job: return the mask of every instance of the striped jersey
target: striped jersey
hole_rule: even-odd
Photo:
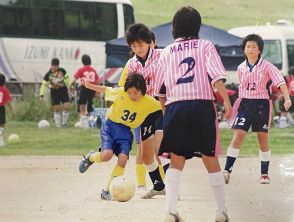
[[[240,64],[237,69],[239,81],[240,82],[239,87],[239,98],[258,99],[269,99],[270,97],[269,93],[271,88],[269,83],[271,79],[271,81],[278,89],[281,85],[286,84],[282,75],[278,69],[274,65],[268,61],[260,58],[255,65],[251,66],[249,65],[247,60]]]
[[[162,49],[151,49],[150,47],[147,59],[143,65],[136,55],[131,58],[131,60],[130,58],[126,65],[127,71],[127,73],[137,73],[143,75],[147,88],[147,89],[146,93],[150,96],[154,96],[155,90],[155,84],[157,80],[156,72],[157,70],[158,62]],[[124,82],[121,82],[121,85],[124,85],[125,79]]]
[[[156,95],[161,96],[166,96],[167,100],[166,105],[177,101],[190,100],[214,100],[213,84],[220,79],[226,80],[225,70],[220,58],[214,46],[210,41],[199,39],[187,39],[179,38],[172,44],[166,47],[161,54],[158,70],[158,75],[156,87]],[[165,88],[165,95],[162,95],[161,89],[164,84]]]

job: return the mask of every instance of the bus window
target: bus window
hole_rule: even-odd
[[[287,46],[288,62],[288,66],[289,68],[294,67],[294,40],[287,40],[286,42]]]
[[[281,42],[278,40],[264,40],[264,46],[262,56],[267,60],[274,64],[278,69],[281,69],[282,67],[282,57]]]
[[[124,14],[124,18],[125,30],[129,27],[128,26],[134,23],[134,16],[133,7],[132,7],[129,5],[124,4],[123,7]]]
[[[20,34],[26,36],[30,36],[31,34],[31,27],[32,19],[30,7],[14,7],[6,6],[1,8],[2,33],[4,33],[8,35],[16,35]]]
[[[96,3],[95,4],[95,15],[94,30],[96,30],[95,37],[96,40],[100,40],[105,41],[111,39],[117,38],[118,34],[118,28],[117,15],[116,4]]]

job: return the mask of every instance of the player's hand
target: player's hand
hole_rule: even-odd
[[[86,78],[81,78],[80,80],[82,85],[86,87],[87,89],[89,87],[89,83]]]
[[[285,110],[288,111],[289,109],[292,105],[292,103],[290,99],[286,99],[288,100],[285,100],[284,105]]]
[[[230,118],[232,114],[232,107],[230,101],[224,101],[224,106],[225,112],[223,116],[223,118],[227,120],[230,119]]]

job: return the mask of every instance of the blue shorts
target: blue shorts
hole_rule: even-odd
[[[141,134],[140,136],[141,127],[140,126],[134,129],[135,140],[136,144],[140,144],[141,142]]]
[[[129,127],[122,124],[116,123],[108,119],[102,124],[101,131],[101,150],[112,150],[114,154],[118,156],[121,153],[128,155],[132,147],[133,139],[133,135]]]
[[[271,117],[271,110],[272,105],[271,100],[265,99],[238,99],[234,105],[234,106],[233,110],[237,110],[237,111],[233,118],[233,122],[231,124],[231,128],[236,129],[240,129],[246,131],[247,133],[250,128],[252,128],[252,132],[267,132],[270,127]]]
[[[165,152],[170,153],[174,153],[180,156],[183,156],[187,159],[194,157],[197,154],[203,154],[207,156],[218,156],[221,152],[221,147],[219,138],[218,123],[216,108],[213,101],[209,100],[195,100],[191,101],[185,101],[175,102],[167,106],[163,119],[163,138],[159,152],[160,155]]]

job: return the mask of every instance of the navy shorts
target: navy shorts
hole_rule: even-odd
[[[272,105],[271,100],[265,99],[238,99],[234,105],[233,110],[237,110],[236,114],[233,113],[233,122],[231,122],[231,128],[236,129],[240,129],[248,132],[251,126],[253,132],[267,132],[270,127],[271,117],[271,113]]]
[[[141,140],[143,141],[147,140],[150,136],[154,135],[156,130],[158,130],[159,127],[163,117],[162,110],[158,110],[150,114],[146,117],[144,121],[141,125]]]
[[[91,104],[92,102],[92,101],[95,95],[95,91],[87,88],[83,86],[81,86],[80,91],[80,93],[78,103],[80,105],[85,105],[90,102]]]
[[[6,106],[0,106],[0,124],[3,125],[6,123],[5,107]]]
[[[196,154],[203,154],[207,156],[215,156],[221,154],[221,149],[217,124],[218,124],[216,109],[213,101],[209,100],[195,100],[191,101],[185,101],[175,102],[167,106],[163,119],[163,138],[159,152],[159,156],[165,152],[170,153],[174,153],[177,155],[186,157],[186,159],[192,158]]]
[[[58,105],[69,102],[69,96],[67,87],[62,87],[58,89],[54,89],[52,87],[50,91],[51,97],[51,104],[54,105]]]
[[[101,149],[102,151],[108,149],[108,150],[112,150],[114,154],[118,156],[121,153],[128,155],[132,147],[133,139],[133,135],[129,127],[122,124],[116,123],[108,119],[107,120],[103,122],[101,129]]]

